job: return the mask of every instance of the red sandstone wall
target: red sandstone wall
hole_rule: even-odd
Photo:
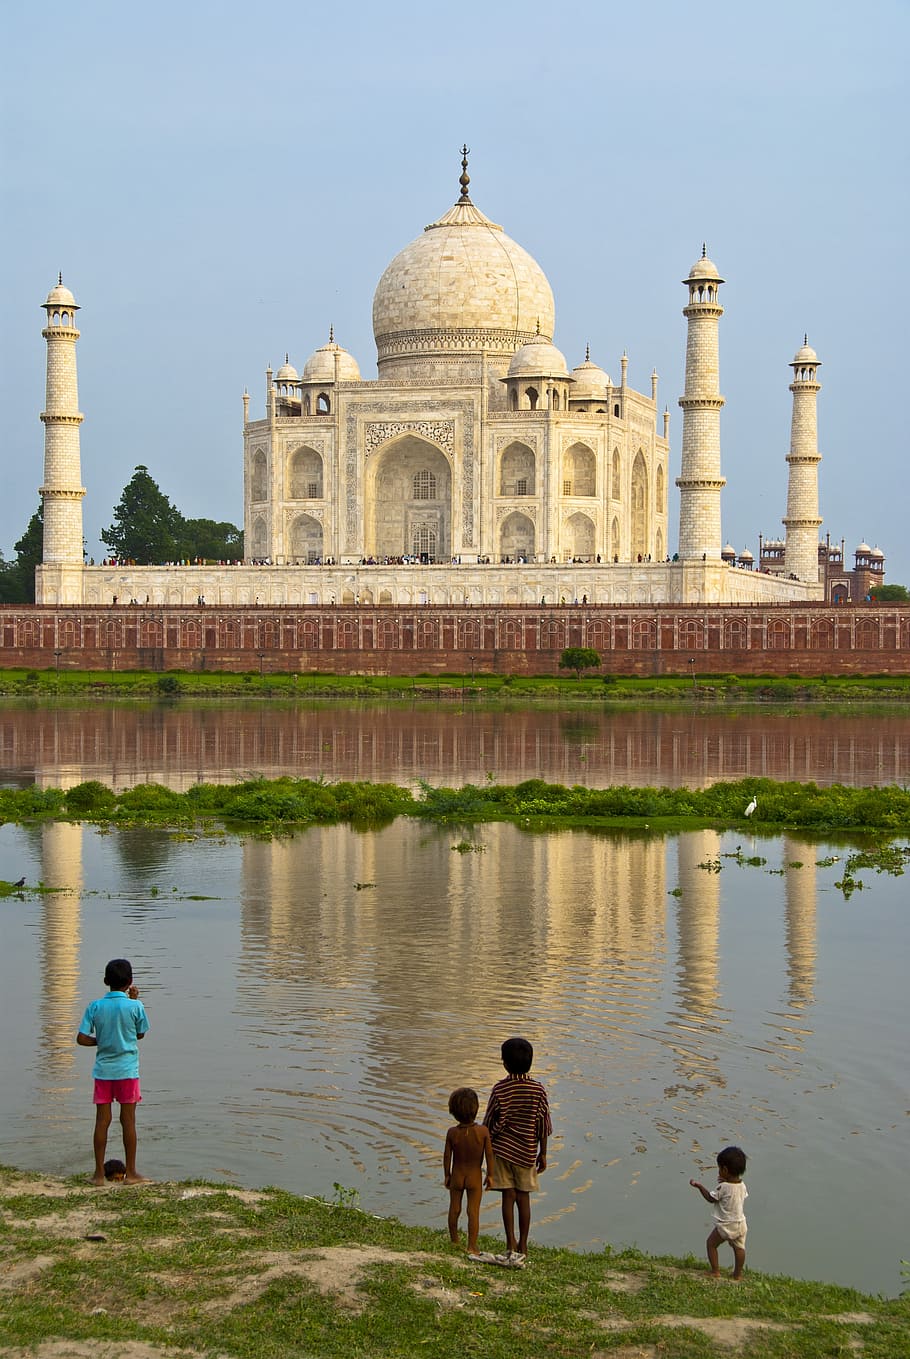
[[[817,605],[682,607],[625,606],[526,608],[261,608],[113,607],[105,608],[0,606],[0,668],[123,669],[345,673],[403,675],[456,673],[476,673],[554,675],[565,646],[591,646],[602,655],[601,672],[622,675],[752,674],[785,675],[910,674],[910,605],[833,606]]]

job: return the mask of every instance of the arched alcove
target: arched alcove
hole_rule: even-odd
[[[536,491],[536,461],[534,451],[524,443],[516,442],[507,446],[500,456],[499,479],[499,492],[500,496],[534,495]]]
[[[568,554],[573,560],[577,558],[593,560],[595,552],[595,525],[589,516],[581,513],[575,513],[569,518],[565,526],[564,546]]]
[[[587,446],[579,442],[574,444],[565,452],[563,460],[563,471],[564,493],[576,497],[594,497],[596,493],[596,458],[594,452]]]
[[[266,520],[262,517],[258,516],[253,520],[250,549],[250,556],[256,560],[260,560],[268,555],[268,540]]]
[[[293,560],[305,563],[314,563],[323,557],[323,528],[321,523],[310,515],[300,514],[293,522],[290,535],[289,554]]]
[[[514,561],[520,557],[528,561],[533,560],[535,552],[535,535],[534,524],[528,516],[516,511],[505,518],[500,529],[500,555]]]
[[[322,499],[324,494],[323,485],[323,459],[317,451],[309,447],[300,447],[292,453],[288,461],[288,499]]]
[[[611,471],[611,498],[617,501],[621,499],[621,461],[618,448],[614,448],[612,456]]]

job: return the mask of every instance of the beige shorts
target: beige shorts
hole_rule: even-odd
[[[725,1224],[715,1223],[715,1229],[721,1238],[733,1246],[744,1249],[747,1235],[747,1225],[745,1221]]]
[[[536,1166],[519,1165],[494,1154],[491,1176],[493,1190],[513,1189],[525,1192],[533,1192],[539,1189],[538,1175]]]

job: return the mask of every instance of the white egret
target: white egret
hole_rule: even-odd
[[[753,798],[746,807],[744,813],[746,817],[751,817],[757,806],[757,798],[753,797]]]

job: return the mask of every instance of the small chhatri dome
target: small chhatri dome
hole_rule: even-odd
[[[794,365],[814,364],[818,366],[819,362],[816,351],[809,345],[806,335],[803,346],[796,353],[791,363]]]
[[[46,301],[43,305],[46,307],[65,306],[73,309],[78,307],[73,294],[62,282],[62,274],[58,274],[58,282],[48,294]]]
[[[569,378],[566,360],[563,354],[543,334],[537,334],[534,338],[520,347],[512,358],[508,371],[508,377],[554,377]]]
[[[722,559],[731,561],[735,560],[736,556],[735,548],[728,542],[722,550],[721,555]]]
[[[855,555],[871,555],[872,550],[868,544],[863,540],[855,550]]]
[[[336,370],[334,356],[338,355],[338,378],[342,381],[360,381],[361,377],[359,367],[354,357],[334,341],[334,332],[332,327],[328,342],[316,350],[306,362],[302,375],[302,382],[334,382]]]
[[[691,268],[684,282],[705,280],[712,280],[718,282],[723,282],[716,265],[707,257],[706,245],[703,245],[702,255]]]
[[[869,554],[870,558],[877,561],[884,561],[884,554],[880,548],[877,546],[872,548]]]
[[[289,355],[286,353],[285,363],[279,369],[276,375],[276,381],[292,381],[296,382],[300,379],[296,369],[289,362]]]
[[[754,556],[748,548],[745,548],[740,555],[740,561],[747,561],[751,562],[754,561]]]
[[[606,394],[606,388],[612,385],[609,375],[599,366],[590,360],[590,353],[587,347],[585,361],[573,368],[571,375],[575,384],[572,391],[572,399],[581,398],[596,399],[603,398]]]

